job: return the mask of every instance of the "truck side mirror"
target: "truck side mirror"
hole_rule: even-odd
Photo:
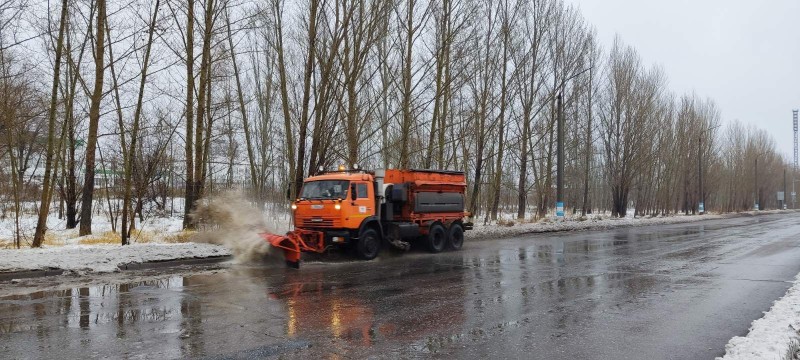
[[[350,189],[350,197],[352,201],[355,201],[357,198],[356,190],[356,186],[355,184],[351,184]]]

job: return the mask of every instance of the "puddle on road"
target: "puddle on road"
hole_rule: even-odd
[[[183,286],[183,277],[172,277],[167,279],[137,282],[128,284],[108,284],[58,290],[39,291],[24,295],[13,295],[0,297],[0,335],[16,332],[30,330],[30,319],[23,317],[27,311],[37,322],[46,318],[60,317],[59,327],[89,329],[114,322],[118,324],[133,324],[137,322],[154,322],[165,321],[173,315],[171,309],[157,305],[168,298],[169,293],[161,290],[179,291]],[[152,307],[131,307],[126,304],[132,293],[138,293],[143,304],[154,303]],[[108,307],[117,306],[117,311],[108,311]]]

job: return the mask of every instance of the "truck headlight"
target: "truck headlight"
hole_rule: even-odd
[[[338,203],[337,202],[334,206],[334,207],[336,210],[340,210],[341,209],[341,205]]]
[[[298,209],[297,208],[297,205],[294,203],[291,204],[291,209],[294,210]]]

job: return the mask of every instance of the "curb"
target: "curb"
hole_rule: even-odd
[[[139,263],[133,263],[121,264],[117,267],[122,271],[129,270],[134,270],[153,269],[189,265],[210,264],[223,262],[231,259],[232,255],[222,255],[220,256],[215,256],[203,258],[171,259],[173,260],[161,260]]]
[[[232,255],[222,255],[203,258],[190,258],[182,259],[160,260],[138,263],[119,264],[118,269],[121,271],[140,270],[166,268],[187,265],[198,265],[220,263],[231,259]],[[28,279],[62,275],[67,270],[59,269],[50,269],[48,270],[29,270],[13,272],[0,272],[0,282],[10,282],[19,279]]]
[[[11,281],[17,279],[22,279],[37,278],[49,276],[55,276],[63,274],[66,270],[56,269],[50,270],[30,270],[15,272],[6,272],[0,273],[0,282]]]

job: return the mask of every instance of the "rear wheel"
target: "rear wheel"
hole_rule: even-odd
[[[462,248],[464,240],[464,231],[462,226],[457,223],[453,223],[450,227],[448,231],[448,247],[454,250],[458,250]]]
[[[369,228],[366,229],[360,234],[359,239],[356,245],[356,252],[359,258],[366,260],[371,260],[378,256],[380,249],[380,238],[378,234],[374,229]]]
[[[445,229],[440,223],[436,223],[429,227],[427,238],[427,246],[429,251],[433,253],[437,253],[442,251],[445,247],[447,240]]]

